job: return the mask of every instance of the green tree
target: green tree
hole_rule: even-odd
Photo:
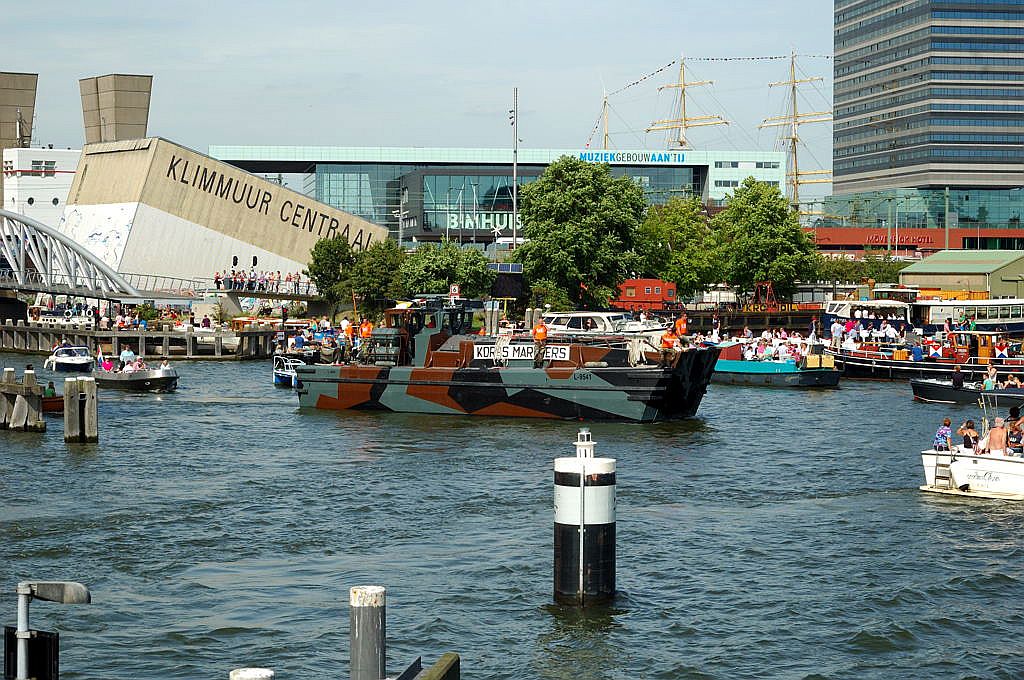
[[[352,286],[351,273],[356,260],[356,254],[346,238],[329,238],[319,240],[312,249],[305,273],[315,285],[321,296],[331,307],[332,318],[339,303],[350,298],[353,291]]]
[[[513,259],[523,264],[527,283],[549,281],[563,290],[575,306],[605,306],[611,297],[617,296],[617,287],[638,267],[634,247],[646,204],[641,187],[628,177],[613,177],[609,165],[588,163],[576,158],[565,156],[551,163],[537,181],[525,185],[520,192],[519,208],[527,241],[513,255]]]
[[[726,207],[712,219],[712,224],[717,234],[722,256],[726,281],[743,293],[751,291],[757,281],[771,281],[777,294],[785,296],[794,293],[796,281],[812,279],[816,272],[815,248],[809,237],[799,224],[798,217],[778,187],[757,181],[750,177],[727,199]]]
[[[462,249],[450,241],[446,241],[439,245],[425,244],[406,256],[399,269],[400,286],[407,294],[428,293],[447,293],[451,284],[459,284],[464,297],[479,297],[488,294],[496,276],[495,272],[488,268],[488,259],[480,251]]]
[[[674,197],[663,205],[651,206],[641,226],[635,249],[640,263],[640,272],[647,277],[659,278],[675,282],[679,296],[691,296],[722,280],[721,252],[714,234],[709,225],[706,211],[699,197]]]
[[[888,253],[866,252],[862,260],[863,278],[873,279],[879,283],[898,283],[899,271],[906,267],[908,263],[895,259]]]
[[[351,271],[351,279],[352,289],[361,301],[361,308],[371,313],[381,311],[386,299],[396,299],[406,294],[402,284],[400,272],[406,256],[395,240],[386,239],[377,242],[355,256],[355,261]]]
[[[575,308],[575,304],[570,299],[565,289],[558,284],[548,279],[540,279],[532,282],[530,289],[531,297],[526,306],[532,306],[535,298],[539,300],[542,305],[550,305],[551,311],[571,311]]]

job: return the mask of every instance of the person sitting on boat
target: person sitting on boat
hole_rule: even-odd
[[[961,370],[959,364],[953,367],[953,372],[951,377],[952,387],[956,389],[962,389],[964,385],[964,375]]]
[[[46,387],[44,388],[42,396],[45,397],[55,397],[57,396],[55,388],[53,381],[49,381]]]
[[[540,368],[543,364],[546,349],[548,329],[542,317],[538,319],[531,331],[531,335],[534,341],[534,368]]]
[[[952,447],[952,443],[951,439],[952,435],[950,418],[946,417],[941,425],[936,432],[934,437],[933,448],[937,451],[949,451]]]
[[[130,348],[127,347],[123,350],[122,350],[119,356],[120,366],[119,364],[119,369],[123,370],[127,365],[135,361],[136,356]]]
[[[994,426],[989,430],[986,450],[989,454],[1002,456],[1005,455],[1005,451],[1007,443],[1007,431],[1005,425],[1005,421],[1003,417],[996,417],[994,421]]]
[[[977,445],[980,437],[975,429],[974,420],[967,419],[957,430],[957,435],[963,437],[963,442],[962,449],[967,450],[973,451]]]
[[[1024,440],[1024,431],[1022,431],[1021,423],[1019,418],[1009,420],[1007,426],[1007,442],[1006,455],[1021,455],[1022,451],[1022,440]]]
[[[1012,373],[1010,373],[1007,378],[1004,382],[1000,384],[1000,389],[1019,389],[1022,387],[1022,383],[1016,375]]]
[[[679,343],[679,338],[675,332],[674,328],[670,327],[663,332],[661,340],[659,368],[664,368],[671,367],[678,353]]]
[[[165,358],[161,361],[161,363],[159,367],[160,370],[166,370],[170,369],[170,365],[168,360],[169,359]]]

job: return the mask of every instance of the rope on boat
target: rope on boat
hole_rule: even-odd
[[[512,337],[509,335],[498,335],[494,348],[493,363],[497,366],[507,366],[507,357],[505,357],[505,348],[510,345]]]

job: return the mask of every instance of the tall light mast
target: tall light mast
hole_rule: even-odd
[[[513,204],[512,213],[512,250],[515,250],[517,246],[518,184],[517,162],[519,138],[518,135],[518,88],[514,86],[513,95],[513,108],[509,110],[509,116],[513,132],[513,166],[512,199]]]

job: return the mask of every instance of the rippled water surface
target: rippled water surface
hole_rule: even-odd
[[[593,424],[598,454],[618,458],[618,583],[622,593],[613,607],[581,611],[552,606],[552,458],[572,454],[576,423],[355,413],[299,413],[293,394],[273,388],[267,363],[182,363],[182,389],[167,396],[102,393],[100,445],[66,447],[59,418],[45,435],[0,433],[0,620],[15,623],[14,586],[19,579],[74,579],[90,585],[94,604],[76,607],[33,603],[33,627],[61,630],[63,678],[226,678],[231,667],[272,666],[281,678],[347,678],[347,588],[371,582],[388,586],[389,671],[396,674],[419,654],[431,661],[447,650],[461,653],[465,678],[1018,678],[1024,676],[1024,504],[952,499],[922,494],[919,456],[943,416],[974,415],[974,410],[912,403],[907,385],[846,382],[838,392],[822,393],[712,386],[696,421],[648,426]],[[22,367],[27,358],[0,354],[0,363]]]

